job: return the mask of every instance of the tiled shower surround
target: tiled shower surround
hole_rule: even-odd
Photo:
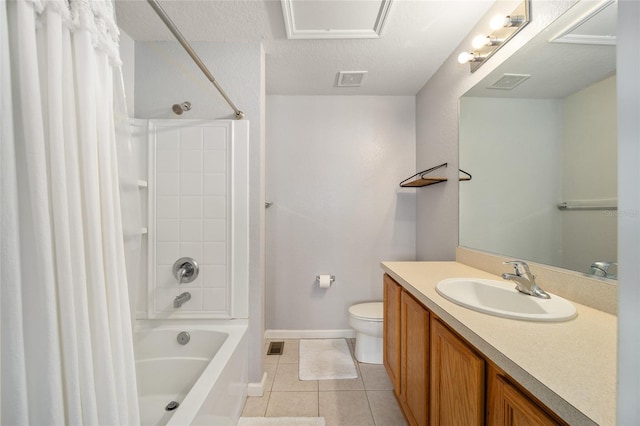
[[[193,123],[180,121],[166,122],[152,122],[150,129],[150,142],[151,152],[149,189],[151,194],[150,224],[156,221],[150,229],[151,240],[155,240],[155,256],[151,255],[150,277],[156,276],[150,280],[149,314],[161,317],[172,316],[184,316],[229,317],[231,291],[230,287],[231,219],[231,152],[232,128],[224,122]],[[172,272],[173,263],[181,257],[190,257],[196,260],[200,269],[199,276],[192,282],[179,285]],[[192,298],[177,310],[173,305],[174,297],[187,290]]]

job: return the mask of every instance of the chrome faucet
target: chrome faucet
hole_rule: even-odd
[[[617,267],[617,262],[607,262],[599,261],[593,263],[590,267],[589,274],[599,277],[612,278],[616,278],[616,275],[609,272],[611,266]]]
[[[510,264],[514,266],[515,274],[502,273],[502,278],[516,283],[516,289],[521,292],[536,297],[546,299],[550,299],[550,295],[540,288],[535,282],[535,276],[531,273],[527,264],[523,261],[506,261],[502,264]]]
[[[191,299],[191,294],[188,292],[183,292],[174,299],[174,308],[180,308],[183,304]]]

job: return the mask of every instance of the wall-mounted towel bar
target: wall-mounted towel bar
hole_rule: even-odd
[[[562,202],[557,205],[559,210],[617,210],[617,199],[602,199],[600,200],[577,200]]]
[[[448,163],[444,163],[437,166],[430,168],[417,173],[399,183],[400,187],[422,187],[427,186],[446,181],[448,180],[447,178],[437,177],[432,177],[426,176],[430,173],[438,169],[447,167]],[[460,181],[468,181],[472,179],[472,175],[461,169],[458,170],[465,175],[467,175],[459,178]]]

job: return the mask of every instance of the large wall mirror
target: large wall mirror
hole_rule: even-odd
[[[459,135],[460,167],[473,175],[473,181],[460,184],[460,245],[485,251],[615,279],[617,260],[617,123],[615,56],[616,3],[612,1],[591,1],[581,0],[460,98]]]

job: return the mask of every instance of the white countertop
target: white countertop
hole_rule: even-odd
[[[500,277],[457,262],[382,262],[381,267],[411,294],[466,339],[488,358],[526,388],[542,402],[570,424],[583,424],[615,425],[616,401],[616,373],[617,317],[613,315],[573,302],[578,312],[577,318],[565,322],[549,323],[524,321],[502,318],[470,310],[447,300],[436,292],[436,283],[447,278],[481,278],[501,280]]]

